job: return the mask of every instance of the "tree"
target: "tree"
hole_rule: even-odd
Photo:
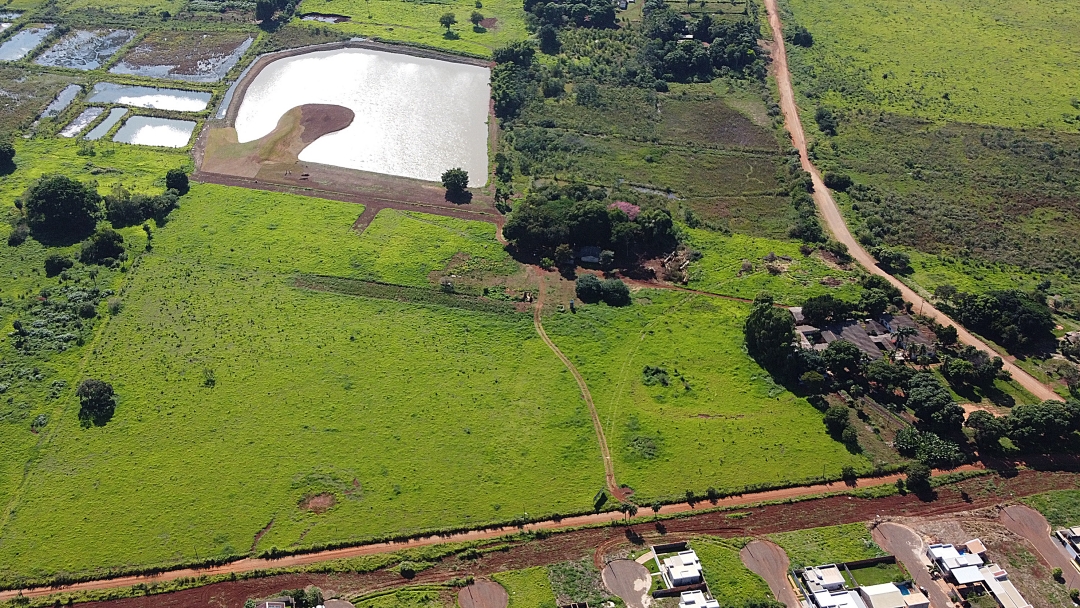
[[[175,190],[181,195],[186,194],[189,190],[189,179],[187,174],[183,169],[175,168],[167,171],[165,183],[166,189]]]
[[[629,290],[625,283],[618,279],[609,279],[601,282],[602,296],[604,302],[611,306],[624,306],[631,303],[631,298]]]
[[[579,105],[589,107],[596,107],[599,103],[599,91],[595,84],[588,82],[576,86],[574,90],[575,96],[575,102]]]
[[[557,29],[550,24],[544,24],[538,31],[538,37],[540,49],[543,53],[550,55],[554,55],[559,53],[561,48],[557,33]]]
[[[976,410],[970,414],[964,425],[974,430],[974,440],[981,450],[996,451],[1000,448],[1000,439],[1004,436],[1007,429],[1005,423],[994,415],[982,410]]]
[[[898,345],[902,348],[906,342],[907,338],[917,336],[919,331],[913,326],[899,326],[894,330],[893,335],[896,337]]]
[[[566,243],[562,243],[556,247],[553,256],[554,261],[557,266],[563,267],[572,266],[574,263],[574,253],[572,248]]]
[[[13,165],[15,154],[16,154],[15,149],[11,142],[7,141],[0,141],[0,168],[9,167]]]
[[[582,302],[589,303],[595,303],[600,301],[603,296],[603,292],[600,281],[594,274],[583,274],[577,278],[575,285],[575,292],[577,296]]]
[[[883,291],[876,289],[866,289],[861,294],[858,306],[860,310],[864,311],[870,318],[877,319],[883,315],[889,304],[889,298]]]
[[[443,185],[449,195],[459,195],[467,189],[468,185],[469,177],[467,172],[460,168],[453,168],[447,170],[442,174],[441,179]]]
[[[61,254],[53,253],[45,258],[44,266],[47,277],[54,277],[73,266],[73,260]]]
[[[796,45],[808,48],[813,45],[813,36],[803,25],[796,25],[793,29],[790,38],[791,42]]]
[[[815,112],[815,119],[818,125],[820,131],[829,135],[836,135],[838,124],[836,119],[831,110],[820,105]]]
[[[45,175],[32,184],[23,195],[23,205],[31,232],[37,238],[55,238],[77,240],[84,238],[93,230],[99,216],[101,198],[95,189],[62,175]]]
[[[772,297],[767,294],[761,294],[755,300],[751,311],[744,326],[744,335],[748,353],[760,364],[768,370],[779,371],[792,353],[795,336],[794,318],[787,310],[774,306]]]
[[[938,325],[934,327],[934,331],[937,341],[944,346],[950,346],[956,344],[958,337],[958,332],[955,326],[951,325]]]
[[[1052,400],[1048,400],[1038,404],[1016,406],[1006,420],[1008,437],[1016,444],[1026,450],[1040,451],[1052,451],[1063,443],[1075,432],[1080,429],[1080,404],[1074,401],[1063,402]]]
[[[888,272],[892,274],[904,274],[910,270],[910,257],[906,252],[882,246],[873,248],[869,251],[878,261],[880,266]]]
[[[855,344],[846,340],[840,339],[830,343],[822,353],[822,359],[829,372],[838,379],[844,379],[854,375],[861,374],[865,356]]]
[[[456,17],[454,13],[450,12],[446,12],[439,18],[439,22],[442,26],[446,28],[447,32],[451,32],[450,31],[451,26],[457,23]]]
[[[838,405],[834,405],[827,409],[824,416],[824,422],[830,433],[835,436],[839,437],[844,430],[850,426],[850,410],[846,406]]]
[[[109,265],[121,258],[124,253],[123,238],[120,234],[110,228],[104,228],[94,233],[92,237],[83,244],[79,259],[83,264],[92,264]]]
[[[484,19],[484,15],[477,11],[473,11],[470,16],[469,20],[473,24],[474,28],[479,28],[481,23]]]
[[[269,22],[273,17],[276,11],[276,6],[272,0],[257,0],[255,4],[255,20],[263,22]]]
[[[931,477],[931,469],[926,465],[922,463],[912,463],[906,467],[906,487],[911,491],[917,494],[928,493],[931,489],[930,481]]]
[[[802,305],[802,313],[807,323],[814,326],[821,327],[831,322],[845,320],[850,312],[850,306],[845,302],[829,294],[808,298]]]
[[[823,176],[823,181],[825,186],[833,190],[845,192],[853,186],[853,181],[849,175],[833,172],[825,172]]]
[[[111,419],[115,409],[114,391],[112,385],[97,379],[85,379],[79,384],[76,393],[80,400],[80,408],[79,417],[85,427],[94,424],[101,427]]]

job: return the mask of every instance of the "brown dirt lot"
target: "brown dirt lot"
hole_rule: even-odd
[[[250,36],[245,33],[223,32],[175,31],[157,31],[151,33],[122,58],[123,62],[135,67],[174,65],[173,74],[186,75],[198,75],[203,71],[201,65],[210,60],[231,54]]]
[[[938,489],[936,501],[925,502],[911,494],[875,499],[838,496],[801,502],[739,509],[750,514],[734,520],[725,512],[694,514],[659,522],[644,521],[628,527],[614,526],[556,533],[546,538],[514,544],[506,550],[489,553],[476,560],[445,559],[407,581],[395,571],[387,570],[368,573],[322,574],[295,574],[219,583],[174,593],[85,604],[91,608],[189,608],[212,605],[228,608],[239,608],[248,597],[263,597],[283,589],[313,585],[351,595],[410,584],[439,583],[461,576],[484,576],[497,572],[549,564],[590,555],[600,544],[610,548],[611,552],[624,551],[626,546],[685,539],[703,533],[728,537],[761,535],[776,532],[870,520],[878,516],[900,516],[927,518],[991,506],[1017,497],[1054,489],[1077,487],[1080,483],[1080,473],[1021,471],[1010,477],[989,476],[970,479],[955,485]]]
[[[334,495],[327,493],[323,493],[310,496],[301,501],[299,506],[301,510],[310,511],[317,514],[323,514],[332,507],[336,502]]]
[[[507,591],[500,584],[487,580],[477,580],[472,584],[461,589],[458,594],[458,605],[462,608],[506,608],[509,598]]]

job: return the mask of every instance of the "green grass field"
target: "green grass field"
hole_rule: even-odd
[[[592,392],[611,449],[618,481],[633,488],[639,502],[661,497],[676,498],[690,488],[700,495],[709,487],[735,491],[749,485],[776,485],[828,475],[836,476],[848,464],[862,471],[870,468],[865,457],[853,455],[826,434],[821,415],[806,402],[777,386],[743,351],[741,327],[749,305],[710,297],[655,290],[638,292],[632,307],[612,308],[602,305],[580,306],[577,313],[548,314],[544,321],[546,331],[583,374]],[[669,386],[644,384],[643,367],[663,367],[669,377]]]
[[[768,535],[768,538],[784,549],[790,560],[792,567],[807,567],[831,563],[838,563],[887,555],[873,540],[865,524],[861,523],[843,525],[817,528]]]
[[[360,239],[350,229],[359,206],[212,186],[197,186],[155,240],[155,247],[128,276],[121,313],[110,319],[69,375],[100,377],[112,383],[119,395],[116,415],[105,427],[79,428],[70,392],[55,403],[46,441],[34,452],[27,481],[0,536],[0,577],[95,571],[140,564],[167,564],[209,556],[371,537],[587,508],[602,482],[602,469],[589,418],[572,378],[534,333],[529,315],[476,313],[301,290],[289,286],[293,273],[348,273]],[[321,516],[302,508],[304,498],[324,493],[334,496],[335,504]],[[272,522],[260,542],[254,535]],[[206,387],[207,369],[217,382]]]
[[[1062,490],[1049,492],[1022,498],[1021,501],[1042,513],[1047,519],[1053,528],[1080,526],[1080,490]]]
[[[719,600],[722,606],[742,606],[748,600],[774,599],[765,581],[746,567],[741,561],[740,552],[750,539],[742,538],[731,538],[701,537],[691,541],[691,547],[700,558],[709,589],[714,597]]]
[[[431,284],[429,273],[447,268],[453,261],[461,261],[453,267],[461,273],[509,274],[517,270],[519,266],[495,239],[495,225],[487,222],[471,221],[419,213],[383,209],[361,235],[360,244],[352,259],[353,274],[363,279],[404,285],[426,286]]]
[[[762,291],[770,292],[781,304],[798,305],[808,297],[828,293],[849,301],[857,301],[860,288],[858,283],[862,271],[855,269],[846,270],[827,264],[817,252],[805,257],[800,253],[798,243],[764,238],[756,238],[739,234],[728,236],[702,229],[687,229],[688,245],[702,252],[703,258],[687,267],[689,280],[688,287],[707,292],[752,299]],[[780,256],[787,256],[792,261],[778,260],[785,270],[779,274],[773,274],[767,269],[765,258],[771,253]],[[834,287],[827,285],[821,281],[830,279],[839,284]],[[752,266],[749,270],[743,271],[744,260]]]
[[[1080,27],[1080,7],[1068,0],[886,0],[815,2],[808,0],[784,0],[790,21],[808,27],[815,40],[810,50],[789,44],[789,54],[796,84],[805,99],[842,108],[880,110],[931,119],[1022,127],[1046,127],[1075,131],[1080,124],[1080,113],[1073,84],[1080,75],[1080,68],[1070,58],[1074,52],[1075,33]]]
[[[508,608],[554,608],[556,604],[548,574],[547,567],[534,567],[529,569],[496,573],[492,575],[492,579],[501,585],[507,590],[509,597]]]
[[[298,9],[298,13],[312,12],[350,16],[350,21],[328,26],[334,29],[348,34],[423,45],[453,52],[460,52],[489,57],[492,50],[527,37],[524,22],[524,11],[519,0],[486,0],[479,2],[464,0],[425,3],[390,0],[304,0]],[[468,20],[473,11],[479,11],[486,18],[493,18],[497,21],[490,28],[474,27]],[[448,37],[438,19],[446,12],[454,13],[457,21]],[[320,27],[328,25],[315,22]]]

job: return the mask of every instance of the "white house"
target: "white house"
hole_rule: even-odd
[[[703,579],[701,562],[693,550],[685,550],[663,560],[663,575],[670,587],[676,587],[701,583]]]

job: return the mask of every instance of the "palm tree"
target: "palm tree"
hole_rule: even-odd
[[[896,337],[899,348],[903,348],[905,338],[918,335],[918,332],[916,328],[911,326],[902,326],[897,328],[893,331],[893,335]]]

